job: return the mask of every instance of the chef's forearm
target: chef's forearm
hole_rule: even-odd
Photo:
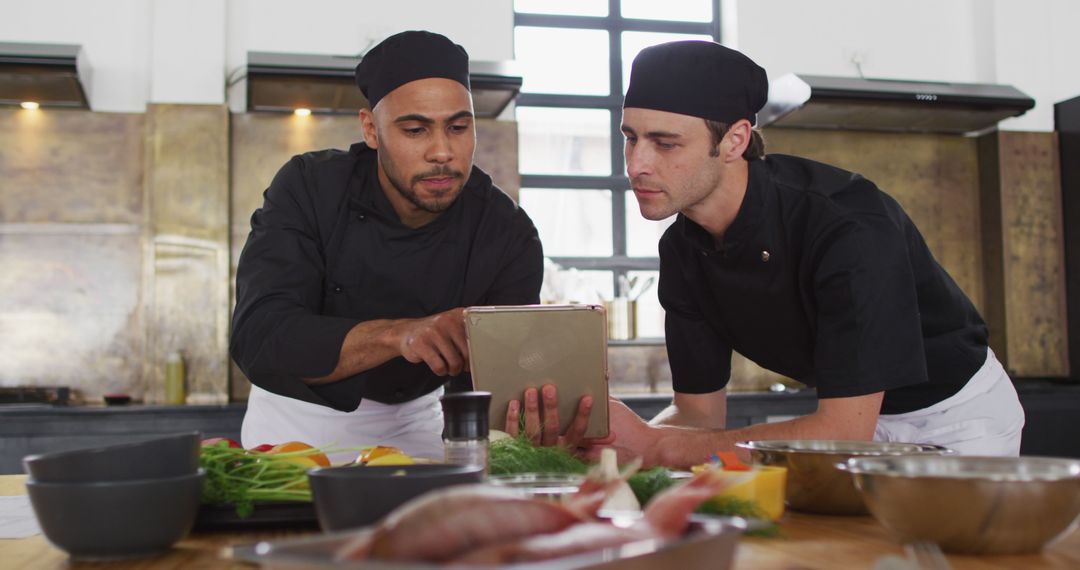
[[[398,326],[402,320],[381,319],[358,323],[347,334],[342,345],[338,361],[333,371],[325,376],[314,378],[305,378],[304,382],[310,385],[321,385],[344,379],[378,366],[400,355]]]
[[[688,394],[676,392],[672,404],[656,415],[649,423],[653,425],[665,425],[691,427],[712,430],[723,429],[726,425],[726,389],[707,394]]]
[[[752,440],[829,439],[870,440],[873,436],[873,426],[876,422],[876,413],[872,420],[866,418],[854,420],[849,417],[839,417],[835,414],[823,414],[819,412],[785,421],[757,424],[733,430],[701,430],[696,428],[679,426],[656,426],[661,432],[656,441],[656,456],[652,462],[672,467],[684,468],[703,463],[709,455],[721,451],[737,451],[745,462],[750,460],[749,453],[735,448],[735,442]]]

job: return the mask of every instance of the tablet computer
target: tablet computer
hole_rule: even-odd
[[[565,431],[574,417],[581,397],[590,394],[594,401],[585,437],[605,437],[608,433],[607,325],[604,309],[599,305],[530,305],[526,306],[491,306],[469,307],[464,311],[473,389],[491,392],[490,425],[496,429],[503,429],[509,401],[522,399],[526,388],[552,384],[558,389],[558,409],[561,433]]]

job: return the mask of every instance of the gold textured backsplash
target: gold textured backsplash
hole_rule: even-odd
[[[1013,375],[1065,377],[1070,375],[1064,275],[1064,225],[1056,137],[1054,133],[1000,132],[980,137],[979,144],[984,221],[983,244],[988,300],[987,319],[992,331],[991,345]]]
[[[181,350],[187,360],[189,391],[202,401],[245,398],[248,384],[226,354],[236,260],[249,230],[249,218],[274,174],[294,154],[325,148],[346,148],[360,138],[356,117],[229,114],[223,105],[151,105],[145,114],[0,110],[0,385],[69,385],[97,402],[103,393],[122,391],[153,402],[161,399],[163,362],[169,351]],[[765,132],[768,152],[798,154],[865,174],[900,202],[918,225],[935,255],[992,324],[992,340],[1016,373],[1032,376],[1066,376],[1060,192],[1053,133],[996,133],[975,139],[954,136],[770,129]],[[663,347],[613,347],[610,365],[615,390],[640,391],[669,390],[670,376]],[[513,197],[518,191],[516,126],[513,122],[479,121],[476,161]],[[731,390],[760,390],[782,379],[735,355]]]
[[[147,400],[164,401],[164,366],[171,351],[180,353],[186,364],[188,402],[219,403],[227,402],[229,361],[227,353],[229,301],[229,115],[224,106],[153,104],[147,110],[145,176],[146,213],[144,290],[147,319],[146,336],[147,348],[143,371],[137,389]]]
[[[33,111],[0,109],[0,385],[68,385],[94,396],[111,391],[129,391],[139,377],[145,351],[141,283],[143,264],[143,115],[78,111]]]
[[[803,130],[795,129],[766,129],[765,138],[768,152],[792,154],[827,163],[861,174],[899,202],[919,229],[935,257],[979,309],[983,308],[983,280],[981,251],[978,246],[981,230],[979,221],[980,201],[976,139],[950,135]]]
[[[799,155],[859,173],[873,181],[902,205],[922,233],[934,256],[970,298],[991,327],[991,346],[1014,375],[1062,377],[1069,374],[1066,339],[1061,205],[1055,134],[995,132],[976,139],[949,135],[779,129],[765,129],[766,152]],[[732,385],[735,390],[758,390],[781,378],[736,355],[732,367]]]

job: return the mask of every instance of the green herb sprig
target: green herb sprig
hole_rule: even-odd
[[[491,444],[489,456],[489,474],[494,475],[509,475],[525,473],[542,473],[585,474],[588,470],[588,465],[577,458],[567,449],[560,447],[541,447],[533,445],[526,437],[520,436],[496,441]]]
[[[311,493],[307,479],[307,467],[286,459],[315,455],[324,452],[317,448],[273,454],[258,453],[239,448],[229,448],[227,442],[220,442],[216,444],[202,447],[200,451],[200,464],[207,473],[202,493],[202,502],[217,505],[234,505],[240,518],[247,518],[253,511],[255,501],[312,501]]]
[[[491,444],[489,472],[493,475],[509,475],[527,473],[550,473],[585,474],[590,467],[565,448],[535,446],[524,434],[520,436],[496,441]],[[655,467],[635,473],[627,481],[641,505],[646,505],[658,493],[677,484],[669,469],[662,467]],[[721,496],[705,502],[695,512],[705,514],[761,519],[766,519],[755,501]],[[774,537],[780,535],[779,528],[775,523],[766,527],[744,533],[750,536]],[[522,428],[518,434],[525,433]]]

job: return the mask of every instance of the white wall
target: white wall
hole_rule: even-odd
[[[244,66],[248,50],[333,54],[356,54],[389,34],[406,29],[427,29],[442,33],[463,45],[475,60],[511,59],[513,54],[512,0],[116,0],[0,0],[0,41],[75,43],[84,45],[94,70],[90,93],[92,108],[99,111],[143,111],[147,102],[222,103],[225,75]],[[1052,131],[1052,103],[1080,95],[1080,35],[1074,31],[1080,21],[1080,2],[1073,0],[723,0],[726,37],[776,76],[791,71],[828,75],[857,75],[852,56],[860,56],[865,76],[961,82],[991,82],[1012,84],[1037,100],[1037,107],[1023,116],[1003,122],[1003,129]],[[243,83],[229,91],[229,104],[235,110],[243,109]]]
[[[230,72],[246,65],[246,51],[259,51],[351,55],[360,53],[390,35],[404,30],[423,29],[443,34],[464,47],[473,60],[507,60],[513,58],[513,13],[511,0],[320,0],[301,2],[290,0],[230,0],[228,7],[228,44],[227,65]],[[230,106],[235,110],[243,109],[243,82],[230,89]]]
[[[220,0],[152,0],[150,27],[152,31],[150,38],[150,101],[158,103],[222,104],[225,98],[224,78],[225,73],[226,5]]]
[[[1074,31],[1080,23],[1080,2],[1065,0],[723,0],[737,3],[735,46],[765,67],[772,78],[793,71],[808,74],[858,76],[852,57],[861,57],[864,76],[900,79],[1011,84],[1037,100],[1037,107],[1023,116],[1002,122],[1002,129],[1040,131],[1053,130],[1053,103],[1080,95],[1080,75],[1077,71],[1080,57],[1080,35]]]
[[[0,41],[81,44],[93,68],[93,75],[88,89],[92,109],[104,111],[142,111],[149,95],[149,48],[151,3],[142,0],[0,0]]]
[[[997,40],[995,65],[996,81],[1015,85],[1037,101],[1036,107],[1025,115],[1002,123],[1004,129],[1035,131],[1053,130],[1053,104],[1080,96],[1080,23],[1080,3],[1075,0],[994,0],[994,34]]]
[[[390,34],[407,29],[426,29],[444,34],[465,47],[474,60],[512,59],[512,0],[466,0],[453,2],[437,0],[203,0],[0,0],[0,41],[82,44],[93,69],[89,97],[95,111],[142,112],[147,101],[163,103],[223,103],[226,74],[245,65],[247,50],[332,54],[356,54]],[[243,109],[242,84],[230,92],[230,105],[236,110]]]

